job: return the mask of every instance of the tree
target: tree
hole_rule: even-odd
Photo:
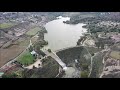
[[[13,36],[15,36],[15,33],[13,31]]]
[[[48,52],[51,52],[51,49],[48,49]]]
[[[33,51],[33,47],[31,45],[29,48],[29,52],[32,52]]]
[[[13,73],[9,74],[4,74],[3,73],[2,78],[16,78],[17,76],[17,74],[16,73]]]
[[[95,32],[95,37],[98,38],[97,32],[96,34]]]
[[[93,56],[94,56],[94,53],[90,54]]]
[[[99,42],[95,42],[96,48],[97,46],[99,50],[100,45],[100,42],[98,41]]]
[[[104,43],[101,43],[101,49],[104,49]]]
[[[35,69],[36,68],[33,64],[33,69]]]
[[[120,29],[118,29],[119,34],[120,33]]]
[[[78,40],[77,45],[80,45],[80,42]]]
[[[44,37],[44,33],[41,31],[39,31],[38,34],[38,39],[41,40],[42,39],[43,41]]]
[[[37,54],[38,53],[40,56],[40,47],[39,46],[35,46],[35,50]]]

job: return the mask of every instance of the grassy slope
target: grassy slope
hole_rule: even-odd
[[[28,35],[32,36],[36,34],[37,32],[41,30],[39,27],[36,27],[32,29],[27,32],[26,35]]]
[[[29,53],[31,52],[25,51],[27,52],[23,52],[25,53],[21,55],[18,59],[18,61],[24,65],[28,65],[33,63],[34,61],[34,57]]]
[[[4,23],[0,24],[0,29],[10,28],[11,27],[15,25],[16,24],[10,23]]]
[[[97,48],[91,47],[86,47],[90,53],[91,54],[101,51],[102,50]]]
[[[112,51],[110,54],[111,57],[116,59],[120,59],[120,52],[118,51]]]
[[[93,62],[92,71],[90,77],[91,78],[98,78],[100,73],[101,72],[103,68],[103,64],[102,61],[105,54],[104,53],[101,53],[97,54],[95,57],[94,55]]]

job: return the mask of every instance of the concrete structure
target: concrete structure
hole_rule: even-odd
[[[33,50],[34,51],[30,52],[32,55],[36,55],[37,53]]]

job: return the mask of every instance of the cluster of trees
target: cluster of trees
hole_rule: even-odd
[[[112,26],[108,27],[105,27],[107,26],[101,27],[96,25],[96,22],[91,22],[93,23],[90,23],[83,27],[88,28],[88,30],[92,33],[103,32],[107,33],[112,32],[116,32],[120,33],[120,30],[118,26],[110,27]]]
[[[45,53],[44,52],[40,50],[43,46],[44,48],[44,45],[48,45],[48,41],[45,41],[44,38],[44,33],[46,33],[47,32],[45,28],[43,27],[42,26],[42,30],[38,32],[38,37],[37,41],[34,45],[32,49],[31,47],[30,50],[33,50],[34,47],[34,49],[37,53],[39,55],[45,56]],[[39,56],[38,55],[38,57],[39,57]]]
[[[80,74],[81,78],[88,78],[89,70],[89,64],[87,62],[83,62],[80,64],[81,72]]]
[[[104,43],[100,41],[96,42],[95,43],[96,47],[98,47],[98,50],[99,48],[104,49]]]
[[[29,52],[32,52],[34,50],[32,46],[29,47]]]
[[[4,74],[3,73],[2,78],[17,78],[19,76],[15,73],[11,73],[9,74]]]
[[[79,40],[77,41],[77,45],[81,45],[80,44],[82,41],[83,43],[86,38],[86,36],[81,36]]]
[[[48,49],[48,52],[51,52],[51,49]]]
[[[45,53],[39,49],[41,49],[41,48],[39,44],[38,44],[34,46],[34,49],[38,55],[39,58],[39,55],[45,56]]]

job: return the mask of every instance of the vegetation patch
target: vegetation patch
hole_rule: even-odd
[[[25,53],[21,55],[18,59],[18,63],[19,62],[24,65],[26,66],[30,64],[34,63],[34,57],[29,53],[31,52],[26,51]]]
[[[16,24],[10,23],[4,23],[0,24],[0,29],[4,29],[9,28],[15,25]]]
[[[48,57],[48,58],[42,60],[42,63],[43,67],[41,68],[34,68],[30,70],[29,69],[25,69],[22,73],[23,76],[21,77],[26,78],[55,78],[56,76],[59,72],[59,65],[52,57]]]
[[[120,59],[120,52],[118,51],[112,51],[110,54],[111,57],[115,59]]]
[[[88,73],[89,75],[88,71],[81,71],[80,76],[81,74],[81,78],[88,78]]]
[[[17,76],[17,74],[16,73],[13,73],[9,74],[5,74],[1,77],[4,78],[16,78]]]
[[[75,64],[75,59],[77,59],[79,63],[85,63],[83,62],[91,64],[90,63],[90,56],[88,52],[85,48],[81,46],[82,47],[76,47],[64,50],[57,52],[57,54],[61,59],[61,61],[62,59],[64,63],[68,66],[73,64],[74,62]]]
[[[28,46],[30,42],[30,39],[27,38],[22,41],[18,42],[19,46]]]
[[[91,55],[102,50],[101,48],[90,47],[86,47],[89,52]]]
[[[36,33],[42,29],[38,27],[36,27],[32,29],[27,32],[26,35],[28,35],[32,36],[36,34],[38,34]]]
[[[103,65],[102,61],[105,54],[106,53],[101,53],[100,51],[100,53],[93,57],[93,61],[91,62],[93,62],[92,66],[92,70],[90,76],[90,78],[98,78],[103,69]]]

